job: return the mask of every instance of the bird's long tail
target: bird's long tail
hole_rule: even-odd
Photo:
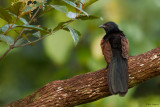
[[[108,83],[109,89],[112,95],[113,94],[120,94],[118,95],[123,96],[127,93],[128,89],[128,82],[129,78],[128,73],[128,64],[127,59],[123,58],[121,54],[121,52],[117,51],[112,51],[113,53],[113,57],[110,64],[109,65],[108,70],[108,74],[107,79],[108,77]]]

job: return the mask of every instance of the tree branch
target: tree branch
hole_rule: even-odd
[[[9,104],[4,107],[56,107],[70,107],[81,104],[90,102],[106,97],[110,95],[110,93],[108,89],[107,78],[107,71],[105,68],[95,72],[91,72],[81,75],[76,76],[70,79],[64,80],[54,81],[45,85],[45,86],[39,89],[32,94],[28,96],[10,104]],[[128,63],[129,65],[129,79],[130,77],[129,84],[129,88],[130,88],[145,81],[158,75],[160,75],[160,47],[139,55],[129,57]]]

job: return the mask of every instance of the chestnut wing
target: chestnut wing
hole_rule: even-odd
[[[129,47],[129,43],[127,38],[123,36],[121,36],[121,40],[122,50],[122,54],[123,58],[124,58],[128,59]]]
[[[110,63],[112,58],[112,51],[111,46],[108,39],[107,41],[106,39],[106,42],[103,38],[101,41],[101,46],[102,52],[107,63]]]

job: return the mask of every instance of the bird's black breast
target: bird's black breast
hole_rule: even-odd
[[[116,34],[111,34],[113,35],[109,35],[108,39],[110,43],[112,49],[116,49],[121,50],[121,46],[122,48],[121,43],[121,37],[120,36]]]

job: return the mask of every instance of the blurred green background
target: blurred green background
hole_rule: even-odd
[[[86,21],[77,21],[73,22],[70,26],[80,31],[82,35],[79,42],[77,46],[75,47],[71,36],[69,32],[63,31],[61,30],[39,42],[34,45],[36,46],[28,46],[12,50],[0,63],[0,106],[11,102],[17,100],[30,94],[47,83],[56,80],[61,80],[73,77],[73,76],[89,72],[93,72],[106,66],[106,63],[102,55],[100,47],[100,41],[105,33],[103,29],[100,29],[97,27],[107,21],[112,21],[116,22],[123,31],[129,40],[130,52],[129,51],[130,56],[140,54],[160,46],[160,0],[99,0],[87,8],[86,10],[88,13],[103,17],[103,21],[98,19],[94,20]],[[128,94],[123,98],[118,96],[118,95],[105,98],[99,100],[88,104],[84,104],[76,107],[148,107],[148,104],[159,104],[154,107],[160,106],[160,75],[143,83],[129,90]],[[38,19],[38,23],[47,27],[54,28],[59,22],[64,21],[68,19],[64,14],[57,11],[53,10],[42,17]],[[0,0],[0,6],[4,7],[8,7],[12,0]],[[0,42],[0,56],[6,49],[6,45]],[[0,27],[7,23],[0,19]]]

